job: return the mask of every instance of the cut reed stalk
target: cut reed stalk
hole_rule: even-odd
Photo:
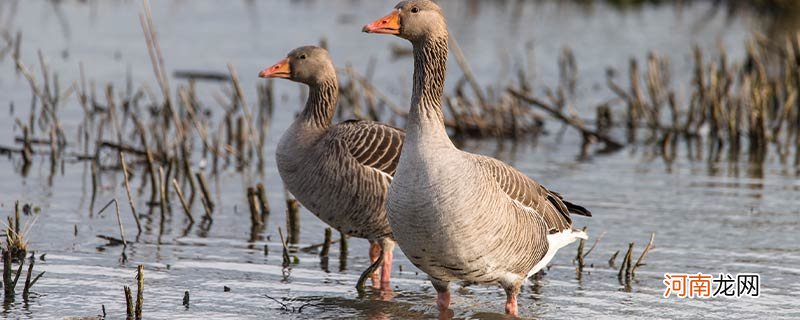
[[[300,227],[300,218],[299,214],[300,210],[300,205],[298,201],[292,196],[288,196],[286,200],[287,208],[287,225],[288,237],[287,241],[292,244],[296,244],[299,243]]]
[[[3,278],[4,300],[7,301],[13,300],[15,294],[12,279],[12,260],[9,250],[2,250],[3,268]]]
[[[249,206],[251,219],[251,226],[255,227],[263,225],[263,221],[261,219],[261,206],[259,205],[259,201],[257,193],[256,188],[252,187],[249,187],[246,194]]]
[[[584,239],[580,239],[579,245],[578,245],[576,258],[573,260],[577,262],[577,266],[576,271],[578,278],[580,279],[583,270],[584,264],[584,257],[583,250],[584,252],[585,241]],[[585,227],[581,230],[585,233],[588,229],[589,228]]]
[[[134,319],[135,315],[135,309],[133,301],[132,294],[131,290],[129,286],[124,286],[124,292],[126,303],[126,319],[130,320]]]
[[[260,183],[256,186],[257,197],[258,197],[261,208],[261,212],[262,216],[263,217],[268,216],[269,216],[270,212],[270,210],[269,201],[266,195],[266,191],[264,185]],[[264,219],[262,218],[262,222]]]
[[[144,285],[144,270],[143,265],[139,265],[137,269],[137,277],[136,275],[137,283],[137,293],[135,309],[135,320],[142,320],[142,312],[144,296],[143,297]]]

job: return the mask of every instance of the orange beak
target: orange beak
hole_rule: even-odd
[[[400,18],[398,10],[394,10],[389,14],[371,23],[364,26],[362,30],[363,32],[368,33],[387,34],[398,35],[400,32]]]
[[[272,66],[263,70],[259,74],[259,78],[283,78],[288,79],[291,75],[291,71],[288,58],[285,58]]]

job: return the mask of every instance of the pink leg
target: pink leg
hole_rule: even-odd
[[[370,250],[369,254],[371,263],[373,263],[378,259],[381,254],[381,246],[378,242],[374,242],[370,241]],[[380,288],[380,277],[377,271],[371,274],[372,287],[377,289]]]
[[[382,264],[381,273],[381,288],[387,289],[391,289],[390,282],[392,266],[393,254],[390,250],[384,254],[384,260]]]
[[[505,310],[506,314],[513,316],[518,316],[518,311],[517,300],[516,296],[508,296],[507,299],[505,306]]]
[[[382,248],[383,252],[383,262],[381,268],[381,288],[384,290],[391,290],[390,280],[391,276],[392,267],[394,242],[388,239],[384,239]]]
[[[506,289],[507,298],[505,306],[505,310],[506,314],[516,317],[518,316],[518,310],[517,297],[520,291],[520,285],[515,285],[510,289]]]
[[[439,318],[446,318],[450,315],[449,308],[451,301],[451,295],[449,289],[449,282],[431,279],[433,285],[437,292],[437,307],[440,312]]]
[[[441,313],[445,313],[448,311],[450,303],[451,297],[451,295],[449,291],[444,291],[446,292],[438,292],[437,295],[437,306],[440,312]]]

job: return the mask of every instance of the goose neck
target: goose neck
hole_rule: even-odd
[[[322,128],[327,128],[331,125],[337,103],[338,91],[338,82],[334,77],[333,79],[314,84],[309,84],[309,95],[304,109],[300,119],[305,123],[312,126]]]
[[[418,134],[420,139],[425,138],[432,138],[449,142],[445,127],[443,114],[441,108],[441,101],[444,89],[448,48],[447,36],[442,37],[433,37],[413,42],[414,63],[413,90],[408,126],[409,135],[413,140]]]

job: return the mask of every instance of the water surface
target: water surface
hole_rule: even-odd
[[[583,162],[577,161],[580,143],[578,133],[569,130],[558,139],[559,122],[547,122],[548,134],[536,146],[471,140],[463,148],[501,158],[548,187],[593,210],[593,219],[575,218],[577,226],[588,226],[592,239],[605,231],[605,237],[587,259],[586,272],[577,280],[572,261],[577,246],[569,246],[559,253],[544,278],[526,284],[520,297],[520,315],[536,318],[730,318],[800,318],[800,253],[797,230],[800,225],[800,183],[793,167],[771,157],[763,166],[742,161],[710,163],[689,161],[682,145],[675,161],[667,164],[648,147],[632,147]],[[134,286],[136,265],[145,265],[145,318],[212,319],[345,318],[406,319],[435,317],[434,289],[397,249],[393,297],[388,301],[373,292],[359,299],[352,286],[367,263],[366,241],[353,239],[343,271],[335,245],[326,272],[315,253],[300,253],[288,279],[282,273],[277,227],[285,227],[284,196],[272,156],[277,140],[302,104],[297,84],[276,81],[278,101],[270,130],[265,174],[239,173],[232,166],[211,180],[218,208],[211,229],[185,229],[187,224],[177,206],[163,236],[158,234],[158,216],[143,217],[145,232],[129,247],[109,246],[95,235],[118,236],[116,217],[110,212],[99,215],[89,211],[91,186],[88,162],[68,162],[51,178],[48,159],[38,155],[27,177],[19,173],[19,156],[0,161],[0,213],[10,215],[16,199],[42,208],[28,236],[31,250],[47,254],[35,269],[48,272],[33,289],[37,293],[28,303],[18,302],[3,305],[3,315],[10,318],[54,318],[99,315],[103,304],[110,319],[125,316],[123,285]],[[763,27],[758,17],[747,13],[707,15],[710,4],[643,6],[625,12],[599,3],[589,6],[553,2],[463,1],[442,1],[452,30],[482,84],[499,88],[513,80],[513,69],[526,68],[539,94],[558,83],[557,57],[564,46],[574,50],[580,75],[577,92],[570,100],[582,117],[593,118],[594,106],[615,97],[604,85],[606,68],[626,69],[630,57],[643,59],[650,50],[670,60],[674,80],[685,97],[691,73],[691,47],[696,43],[709,50],[725,45],[735,61],[743,56],[743,40]],[[168,70],[225,71],[229,61],[238,70],[250,101],[255,101],[256,74],[295,47],[326,39],[335,62],[364,71],[375,58],[374,84],[400,105],[408,105],[412,64],[408,58],[393,58],[389,46],[408,46],[400,39],[361,34],[359,26],[389,11],[391,1],[152,1],[153,12]],[[38,72],[36,52],[41,50],[65,86],[79,79],[78,62],[85,63],[88,78],[95,80],[99,94],[107,81],[122,89],[129,69],[135,84],[156,86],[138,19],[141,4],[135,1],[19,1],[13,14],[11,2],[3,3],[8,30],[23,32],[22,60]],[[663,273],[761,273],[763,297],[756,299],[663,299]],[[15,74],[10,56],[0,62],[0,104],[14,104],[0,120],[0,145],[11,145],[21,133],[14,118],[27,119],[30,94],[25,79]],[[499,318],[504,294],[499,287],[454,286],[453,306],[457,318]],[[617,272],[606,263],[613,253],[635,241],[637,257],[652,232],[656,232],[656,246],[628,289],[617,281]],[[273,210],[261,240],[252,241],[244,188],[258,182],[266,184]],[[114,197],[126,199],[120,174],[105,171],[95,209]],[[59,109],[62,122],[73,147],[82,112],[74,96]],[[321,242],[325,225],[303,209],[300,247]],[[200,97],[215,115],[223,113],[211,97],[217,85],[201,85]],[[135,224],[126,205],[120,208],[129,240],[134,238]],[[296,308],[308,304],[300,314],[286,311],[268,295]],[[462,75],[451,61],[448,86]],[[180,304],[187,289],[192,299],[188,308]],[[145,208],[146,195],[138,198],[137,208]],[[112,164],[115,155],[108,152],[103,158]]]

